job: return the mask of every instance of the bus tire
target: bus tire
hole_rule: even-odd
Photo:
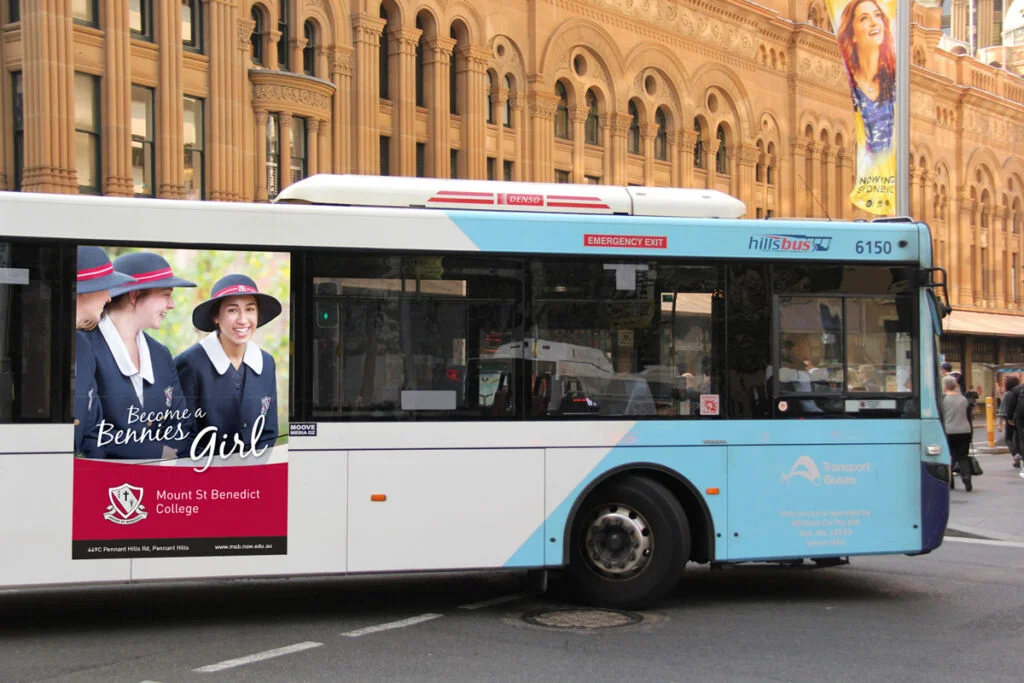
[[[567,577],[577,598],[585,603],[612,608],[633,609],[648,607],[654,604],[676,585],[690,556],[691,537],[687,518],[679,502],[666,487],[654,480],[639,475],[631,475],[601,486],[586,498],[573,523]]]

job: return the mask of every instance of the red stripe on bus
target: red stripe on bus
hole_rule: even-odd
[[[482,199],[477,199],[457,197],[445,197],[443,198],[433,197],[428,199],[428,203],[453,203],[476,204],[494,205],[494,202],[492,198]]]

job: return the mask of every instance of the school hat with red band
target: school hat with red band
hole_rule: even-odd
[[[112,298],[128,292],[149,289],[184,287],[196,287],[195,283],[176,277],[167,261],[159,255],[149,252],[134,252],[119,257],[112,262],[115,270],[128,275],[134,280],[130,283],[111,289],[110,294]]]
[[[102,248],[93,246],[79,246],[77,252],[77,273],[76,294],[86,294],[106,290],[132,282],[134,280],[129,276],[117,271]]]
[[[230,274],[221,278],[214,284],[210,299],[199,304],[193,311],[192,318],[194,327],[199,330],[212,333],[216,328],[212,319],[214,310],[221,300],[227,297],[243,295],[253,296],[257,299],[258,307],[258,316],[257,327],[261,327],[275,318],[281,313],[282,307],[279,301],[271,295],[259,292],[254,280],[245,275],[237,274]]]

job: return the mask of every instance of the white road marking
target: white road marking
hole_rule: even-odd
[[[526,598],[529,594],[525,593],[520,593],[501,596],[487,600],[482,601],[459,606],[459,609],[472,610],[493,606]]]
[[[401,620],[355,630],[340,634],[346,637],[356,637],[388,630],[407,627],[442,617],[444,615],[429,613]]]
[[[946,536],[943,541],[948,541],[960,543],[986,545],[999,547],[1020,548],[1024,549],[1024,543],[1009,541],[1005,541],[985,539],[980,539]]]
[[[322,643],[307,641],[283,647],[269,650],[197,668],[192,671],[202,673],[212,673],[277,657],[302,651],[322,646]]]

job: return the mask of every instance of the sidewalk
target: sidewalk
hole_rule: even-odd
[[[985,452],[978,446],[987,446],[983,430],[981,439],[976,438],[975,453],[984,471],[983,475],[972,478],[973,491],[969,493],[964,490],[961,482],[956,477],[956,490],[950,491],[950,514],[947,530],[947,536],[982,538],[1024,543],[1024,480],[1018,476],[1021,470],[1013,468],[1005,445],[991,451],[1001,450],[1003,452]]]

